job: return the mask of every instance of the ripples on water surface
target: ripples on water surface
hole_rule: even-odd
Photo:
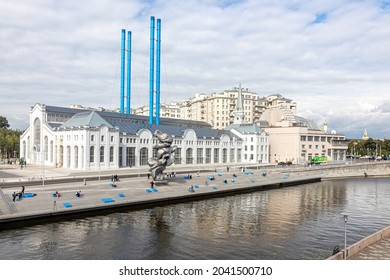
[[[174,259],[323,259],[330,256],[334,246],[344,244],[344,223],[342,213],[350,214],[348,225],[348,244],[353,243],[374,232],[390,224],[390,178],[378,179],[352,179],[329,181],[273,190],[166,206],[136,211],[131,211],[32,226],[16,229],[0,231],[0,259]]]

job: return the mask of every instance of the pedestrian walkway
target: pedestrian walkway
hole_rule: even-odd
[[[109,179],[113,173],[123,177],[145,177],[149,170],[149,166],[131,167],[125,167],[117,169],[105,170],[77,170],[62,168],[57,168],[38,165],[27,165],[26,168],[20,169],[19,165],[14,165],[2,164],[0,167],[0,186],[15,184],[49,184],[54,181],[68,180],[72,178],[76,181],[83,181],[83,179],[92,180],[105,178]],[[258,165],[254,164],[234,165],[236,164],[194,164],[192,165],[173,165],[168,167],[164,172],[189,173],[195,174],[194,173],[198,172],[202,173],[215,171],[220,172],[226,172],[229,165],[230,169],[230,172],[239,172],[241,166],[255,170],[260,169],[273,170],[276,172],[282,171],[288,168],[282,168],[267,164]]]
[[[286,173],[276,172],[267,173],[267,176],[263,176],[264,170],[255,170],[247,172],[235,171],[210,171],[198,172],[196,170],[167,179],[167,184],[157,182],[152,190],[145,172],[144,177],[123,178],[118,173],[119,181],[112,184],[110,176],[103,180],[88,180],[85,186],[83,180],[45,185],[38,184],[25,187],[25,194],[30,196],[12,202],[12,193],[21,191],[21,186],[11,186],[2,189],[3,194],[0,198],[1,202],[0,225],[7,223],[29,219],[67,215],[71,213],[81,213],[99,210],[112,209],[116,207],[126,207],[130,209],[136,207],[152,207],[153,205],[180,202],[239,193],[245,191],[256,191],[264,189],[296,185],[308,182],[320,181],[320,176],[301,176],[297,174],[286,176]],[[81,191],[82,197],[76,197],[76,191]],[[60,197],[54,196],[57,191],[61,194]],[[192,179],[187,178],[190,173]],[[214,180],[209,179],[214,176]],[[236,177],[232,178],[234,173]],[[11,207],[7,206],[11,203]]]

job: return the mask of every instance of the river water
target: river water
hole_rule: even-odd
[[[285,259],[289,260],[302,259],[324,259],[330,256],[334,247],[338,245],[343,249],[344,239],[344,212],[350,216],[347,225],[347,243],[351,244],[378,230],[390,225],[390,178],[365,178],[324,181],[317,183],[206,200],[165,206],[135,211],[125,211],[103,215],[42,224],[14,229],[0,231],[0,259],[36,259],[51,260],[84,259],[88,260],[109,259],[178,259],[183,260],[200,259]]]

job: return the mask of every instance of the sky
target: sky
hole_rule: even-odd
[[[370,0],[153,0],[69,0],[65,1],[43,0],[0,0],[0,114],[8,119],[11,128],[23,130],[28,127],[30,107],[38,103],[55,106],[68,107],[72,104],[113,109],[119,108],[120,92],[120,54],[121,28],[132,32],[131,108],[149,104],[149,64],[150,16],[161,19],[161,103],[179,102],[201,93],[209,94],[237,87],[238,83],[261,96],[279,94],[296,102],[299,115],[313,120],[320,124],[327,120],[329,130],[333,129],[349,138],[361,138],[365,128],[371,138],[390,138],[390,18],[390,1]]]

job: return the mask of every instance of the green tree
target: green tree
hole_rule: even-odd
[[[0,116],[0,129],[4,129],[2,128],[8,129],[10,125],[9,124],[7,118],[3,116]]]
[[[350,139],[348,143],[348,154],[353,154],[359,156],[368,156],[366,155],[373,156],[377,155],[380,156],[389,156],[390,154],[390,140],[386,139],[383,140],[370,138],[366,140],[358,139]]]
[[[20,136],[22,132],[18,130],[7,129],[3,128],[1,129],[0,130],[0,158],[7,158],[9,159],[15,157],[19,154],[20,144]]]

